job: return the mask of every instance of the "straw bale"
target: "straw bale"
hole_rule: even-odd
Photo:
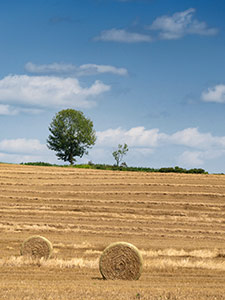
[[[44,237],[36,235],[37,236],[32,236],[25,240],[22,245],[21,248],[21,255],[31,257],[35,259],[43,258],[48,259],[51,255],[53,247],[50,241]]]
[[[141,254],[137,248],[133,245],[129,243],[123,242],[118,242],[109,245],[103,252],[100,257],[99,264],[99,269],[104,279],[109,279],[116,280],[114,279],[131,280],[136,280],[140,278],[142,270],[143,262]]]

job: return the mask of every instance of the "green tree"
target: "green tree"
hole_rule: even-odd
[[[129,149],[128,150],[128,146],[126,143],[123,145],[119,144],[118,146],[118,150],[117,150],[112,153],[113,156],[116,161],[116,166],[120,166],[119,165],[123,158],[127,153]]]
[[[87,149],[94,145],[96,140],[95,132],[93,129],[93,123],[90,119],[86,118],[82,112],[72,109],[65,109],[67,110],[62,110],[56,114],[49,126],[49,130],[51,134],[48,136],[47,143],[48,148],[52,150],[56,151],[56,156],[61,160],[70,162],[71,165],[74,164],[75,158],[76,156],[81,157],[85,154],[89,154],[88,153]]]

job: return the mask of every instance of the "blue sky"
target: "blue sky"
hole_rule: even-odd
[[[225,0],[188,0],[184,1],[164,0],[42,0],[37,1],[23,0],[2,0],[0,6],[0,161],[16,163],[31,161],[46,161],[54,163],[58,162],[54,152],[46,148],[46,140],[49,134],[48,126],[56,113],[62,109],[71,108],[80,110],[93,121],[97,136],[96,145],[89,151],[89,155],[77,160],[79,164],[90,160],[96,163],[114,163],[112,153],[119,143],[127,143],[130,148],[125,160],[129,166],[161,167],[178,165],[187,168],[203,168],[210,172],[225,172],[225,128],[224,124],[225,100]]]

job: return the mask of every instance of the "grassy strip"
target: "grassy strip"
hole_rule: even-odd
[[[121,171],[125,171],[146,172],[150,172],[171,173],[178,173],[199,174],[208,174],[208,172],[201,168],[185,169],[177,166],[173,167],[166,167],[155,169],[157,168],[137,167],[128,167],[111,165],[101,164],[92,164],[94,163],[86,164],[81,164],[70,166],[72,165],[59,165],[42,162],[29,162],[27,163],[20,163],[23,165],[43,166],[47,166],[68,167],[78,168],[93,169],[106,170]]]

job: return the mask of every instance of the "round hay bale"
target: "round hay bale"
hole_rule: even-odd
[[[22,245],[21,248],[21,255],[28,256],[34,259],[38,259],[43,258],[48,259],[51,255],[53,247],[50,241],[44,237],[40,236],[36,235],[38,236],[32,236],[25,240]]]
[[[141,275],[143,262],[141,254],[137,248],[133,245],[129,243],[123,242],[117,242],[109,245],[103,252],[100,258],[99,263],[99,269],[104,279],[109,279],[116,280],[114,279],[131,280],[138,280]]]

